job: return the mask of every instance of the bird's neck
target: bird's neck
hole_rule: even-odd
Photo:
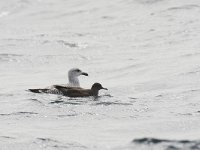
[[[69,76],[68,75],[69,83],[70,86],[79,87],[80,85],[78,78],[79,77]]]
[[[91,92],[92,94],[90,95],[94,96],[98,96],[99,90],[92,89]]]

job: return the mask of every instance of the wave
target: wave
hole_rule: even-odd
[[[182,5],[184,6],[175,7],[171,7],[167,9],[170,10],[186,10],[195,9],[195,8],[199,9],[200,7],[199,5]]]
[[[138,150],[141,146],[144,150],[154,149],[152,150],[199,150],[200,148],[200,140],[193,141],[191,140],[171,140],[165,139],[149,138],[141,138],[137,139],[134,139],[132,142],[133,145],[137,147]]]
[[[138,3],[143,4],[152,4],[164,1],[165,0],[134,0]]]
[[[36,115],[39,113],[31,112],[16,112],[12,113],[1,113],[0,116],[9,116],[22,115],[28,116],[31,115]]]
[[[41,146],[41,147],[45,148],[49,148],[64,149],[70,149],[68,148],[72,149],[70,148],[81,149],[87,149],[87,147],[78,143],[64,143],[60,141],[50,138],[44,138],[38,137],[40,138],[36,138],[34,142],[32,143],[34,143]]]

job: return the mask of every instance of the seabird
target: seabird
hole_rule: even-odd
[[[63,84],[60,86],[65,87],[73,87],[80,88],[80,85],[78,77],[81,75],[89,76],[88,75],[88,73],[84,72],[77,68],[73,68],[69,70],[68,73],[68,80],[69,80],[68,84]],[[53,85],[51,86],[46,88],[40,89],[29,89],[29,91],[36,93],[44,93],[57,94],[61,94],[59,90],[56,88],[54,87],[59,85]]]
[[[99,90],[104,89],[104,90],[108,90],[107,88],[101,87],[103,86],[99,83],[94,83],[91,88],[92,89],[86,89],[74,87],[64,87],[59,85],[55,85],[55,88],[59,90],[62,94],[62,95],[70,97],[83,97],[94,96],[98,96]]]
[[[80,87],[80,85],[79,81],[78,76],[83,75],[88,76],[88,73],[83,72],[79,69],[77,68],[73,68],[69,70],[68,73],[68,77],[69,83],[65,86],[70,87]]]

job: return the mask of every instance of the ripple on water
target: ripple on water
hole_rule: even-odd
[[[75,43],[69,42],[62,40],[58,40],[57,43],[58,43],[71,48],[86,48],[88,45],[84,43]]]
[[[158,150],[190,150],[199,150],[200,148],[200,141],[181,140],[169,140],[165,139],[149,138],[141,138],[139,139],[135,139],[132,141],[133,147],[139,149],[141,147],[144,149],[142,150],[147,150],[151,149]]]
[[[32,142],[40,146],[41,147],[46,148],[50,148],[63,149],[76,148],[81,150],[83,149],[87,149],[87,147],[78,143],[72,143],[74,142],[70,143],[64,143],[60,141],[50,138],[45,138],[41,137],[43,138],[36,138],[34,142]]]
[[[74,101],[70,100],[56,100],[49,103],[50,104],[59,104],[64,105],[62,104],[69,105],[81,105],[87,103],[87,101],[80,101],[72,100]]]
[[[101,99],[105,98],[106,97],[113,97],[110,95],[104,95],[106,96],[102,96],[94,97],[93,96],[87,97],[82,97],[72,98],[64,96],[62,96],[55,100],[53,100],[48,104],[63,104],[78,105],[83,105],[88,103],[95,102],[95,103],[101,101]]]
[[[33,98],[32,98],[28,100],[38,103],[43,104],[40,100]]]
[[[169,11],[174,10],[172,11],[179,10],[186,10],[195,9],[199,9],[200,7],[199,5],[182,5],[184,6],[176,7],[172,7],[168,8]]]
[[[17,139],[15,137],[5,136],[0,136],[0,140],[1,138],[4,139]]]
[[[14,54],[10,54],[2,53],[4,54],[0,54],[0,62],[11,62],[9,61],[13,62],[17,62],[20,61],[21,57],[23,57],[23,55]]]
[[[124,102],[116,101],[116,100],[114,101],[111,99],[110,98],[114,97],[110,95],[107,95],[103,96],[105,95],[101,96],[95,97],[90,96],[92,97],[80,98],[74,98],[62,97],[58,99],[52,101],[48,104],[54,104],[61,105],[65,104],[66,105],[83,105],[87,104],[92,106],[105,105],[103,106],[115,105],[119,105],[123,106],[122,105],[126,106],[129,105],[134,105],[130,102]],[[108,96],[109,98],[108,100],[107,98]]]
[[[128,103],[114,102],[97,102],[91,105],[106,105],[104,106],[113,105],[126,105],[124,106],[128,105],[132,105],[132,103]]]
[[[152,4],[164,1],[165,0],[134,0],[137,2],[141,4]]]
[[[30,117],[32,115],[38,115],[38,113],[34,112],[14,112],[12,113],[1,113],[0,116],[23,116]]]

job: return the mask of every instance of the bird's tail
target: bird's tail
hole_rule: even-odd
[[[31,92],[36,93],[46,93],[48,89],[27,89]]]

